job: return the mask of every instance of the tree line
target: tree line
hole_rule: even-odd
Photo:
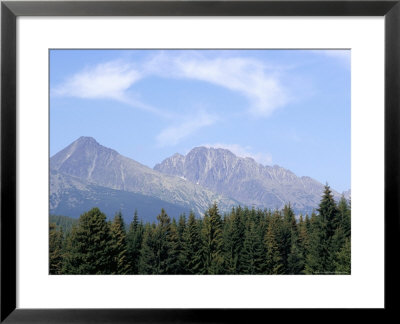
[[[212,205],[200,219],[191,212],[187,218],[183,213],[178,220],[172,218],[162,209],[155,222],[142,223],[135,211],[132,221],[127,229],[121,213],[117,213],[112,221],[107,221],[107,216],[96,207],[82,214],[71,230],[64,232],[63,228],[53,223],[49,225],[49,274],[251,274],[351,274],[351,205],[343,196],[336,204],[329,186],[325,186],[324,192],[317,210],[310,215],[301,216],[297,219],[289,204],[279,211],[252,209],[245,207],[235,207],[228,213],[221,214],[216,203]]]

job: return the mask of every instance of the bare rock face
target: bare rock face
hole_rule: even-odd
[[[159,172],[121,155],[114,150],[104,147],[91,137],[81,137],[64,149],[53,156],[50,160],[51,173],[59,175],[50,177],[50,197],[60,197],[59,189],[74,185],[81,187],[82,189],[84,185],[89,184],[115,190],[135,193],[160,199],[171,204],[183,206],[192,210],[201,215],[213,202],[217,202],[223,210],[238,204],[238,202],[223,195],[215,193],[210,190],[174,175],[170,175]],[[57,198],[49,204],[55,208],[57,207]],[[65,179],[69,179],[67,184]]]
[[[176,154],[156,165],[153,169],[168,175],[180,176],[195,184],[203,186],[209,189],[237,200],[246,205],[262,208],[280,209],[286,204],[290,203],[297,212],[310,212],[318,206],[324,189],[324,185],[309,177],[298,177],[293,172],[278,166],[263,166],[251,158],[244,158],[238,157],[228,150],[219,148],[196,147],[185,156]],[[334,196],[339,197],[337,192],[333,191]]]
[[[309,177],[298,177],[293,172],[278,166],[263,166],[251,158],[242,158],[225,149],[200,147],[193,148],[187,155],[176,154],[166,159],[152,169],[122,155],[112,149],[104,147],[91,137],[82,137],[77,140],[50,158],[50,211],[58,211],[67,215],[70,209],[75,215],[83,208],[95,204],[103,206],[112,212],[123,209],[134,208],[138,205],[152,213],[165,205],[171,210],[186,212],[192,210],[200,216],[212,203],[217,202],[221,211],[227,211],[238,205],[260,208],[280,209],[289,202],[296,213],[309,213],[318,207],[324,187],[321,183]],[[333,191],[335,198],[341,197],[337,192]],[[343,195],[349,199],[350,190]]]

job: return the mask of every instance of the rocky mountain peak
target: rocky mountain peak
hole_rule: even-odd
[[[75,142],[83,144],[89,144],[96,145],[100,145],[93,137],[87,136],[82,136],[78,138]]]
[[[215,158],[216,157],[220,157],[225,156],[233,158],[237,157],[233,153],[227,149],[201,146],[200,147],[196,147],[191,150],[186,156],[186,157],[203,155],[206,156]]]
[[[69,179],[73,177],[74,186],[82,191],[84,186],[94,185],[111,190],[130,192],[157,198],[163,201],[194,210],[198,213],[202,213],[209,204],[217,200],[223,209],[238,204],[259,208],[281,209],[284,205],[290,203],[295,211],[304,213],[312,211],[318,206],[324,185],[309,177],[299,177],[289,170],[277,165],[271,166],[264,166],[258,163],[254,159],[239,157],[230,151],[222,148],[196,147],[185,155],[177,153],[166,159],[151,169],[133,160],[123,156],[114,150],[100,145],[94,138],[85,136],[79,138],[50,159],[50,167],[53,174],[53,179]],[[66,181],[52,181],[53,192],[59,194],[58,188],[62,188]],[[340,198],[339,194],[333,191],[334,196]]]
[[[109,189],[135,193],[156,198],[174,205],[184,206],[188,210],[193,210],[200,214],[214,201],[219,202],[223,209],[237,204],[234,200],[187,181],[181,178],[163,174],[145,166],[136,161],[121,155],[114,150],[101,145],[91,137],[80,137],[50,159],[50,167],[53,175],[61,175],[65,179],[72,177],[85,185],[93,185]],[[180,159],[180,155],[174,155],[171,160]],[[170,166],[179,165],[175,160]],[[59,188],[60,186],[55,185],[53,180],[53,188]]]
[[[94,138],[90,137],[82,136],[53,156],[50,160],[50,168],[64,173],[83,178],[90,179],[93,171],[97,164],[104,164],[116,158],[119,154],[114,150],[100,145]]]
[[[289,170],[277,165],[271,166],[264,166],[258,163],[254,159],[239,157],[227,149],[207,147],[194,147],[186,156],[176,154],[157,165],[153,168],[162,173],[181,177],[212,190],[233,198],[249,206],[254,206],[262,208],[281,208],[290,201],[292,207],[300,211],[309,211],[318,205],[324,185],[311,178],[307,177],[299,177]]]

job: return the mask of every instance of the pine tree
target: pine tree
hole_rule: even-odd
[[[305,274],[324,274],[327,270],[327,263],[329,262],[328,255],[329,252],[326,237],[326,232],[325,223],[323,219],[318,215],[312,213],[311,221],[311,225],[309,239],[309,250],[306,259]]]
[[[312,232],[311,231],[311,222],[310,218],[308,214],[306,214],[305,220],[305,224],[307,232],[308,233]],[[313,217],[314,214],[315,216],[315,212],[313,210],[311,217]]]
[[[304,237],[307,233],[302,233],[303,238],[300,235],[300,228],[303,227],[302,230],[305,231],[305,227],[303,223],[302,216],[300,216],[300,222],[298,223],[295,218],[294,213],[291,209],[289,204],[289,211],[287,211],[288,216],[286,216],[286,226],[290,228],[291,233],[290,238],[291,247],[287,259],[287,263],[286,274],[302,274],[304,270],[305,260]]]
[[[298,250],[296,244],[297,236],[297,232],[295,216],[293,211],[289,204],[284,206],[283,213],[283,222],[279,222],[279,231],[277,237],[277,241],[279,242],[279,246],[280,254],[282,258],[282,262],[285,273],[293,273],[291,268],[298,268],[293,262],[298,259]],[[292,263],[289,267],[289,258],[291,258]],[[297,255],[290,256],[291,252]]]
[[[236,274],[240,273],[243,270],[240,262],[242,258],[242,253],[244,244],[245,228],[245,215],[239,211],[234,212],[236,213],[231,214],[231,229],[228,236],[229,248],[230,252],[229,257],[229,262],[228,266],[231,271],[231,273]],[[256,214],[253,208],[250,216],[253,222],[256,221]]]
[[[64,266],[64,272],[70,274],[111,274],[112,257],[110,242],[110,231],[108,223],[106,221],[106,215],[101,212],[98,208],[94,208],[89,211],[81,215],[77,226],[73,227],[72,231],[67,243]]]
[[[222,224],[221,216],[220,216],[216,202],[213,206],[208,209],[204,215],[202,233],[203,238],[204,254],[204,269],[206,274],[219,274],[224,271],[223,264],[224,264],[223,249]]]
[[[156,255],[156,274],[164,274],[168,273],[169,252],[169,248],[170,244],[169,242],[171,229],[171,220],[163,208],[160,213],[157,217],[158,222],[155,233],[157,246]]]
[[[346,238],[345,242],[341,249],[337,252],[337,255],[335,263],[335,269],[337,273],[342,274],[351,274],[351,243],[349,238]]]
[[[298,226],[298,241],[299,253],[300,253],[303,265],[302,268],[301,273],[304,273],[304,269],[306,260],[306,257],[308,253],[309,245],[309,234],[307,228],[307,221],[304,221],[302,215],[300,215],[300,218]],[[307,217],[306,220],[308,219]]]
[[[337,227],[331,239],[330,253],[332,261],[335,265],[333,266],[332,271],[337,268],[336,264],[341,262],[338,259],[339,256],[343,256],[343,254],[347,252],[345,245],[347,241],[350,237],[350,221],[351,223],[350,216],[350,209],[346,200],[343,196],[338,204],[338,216]],[[341,250],[342,254],[340,254]]]
[[[63,256],[63,233],[62,228],[58,229],[54,223],[50,223],[49,226],[49,274],[62,274]]]
[[[187,266],[188,263],[186,249],[185,250],[186,242],[186,235],[185,235],[187,228],[187,222],[185,214],[181,214],[183,215],[180,215],[178,224],[177,229],[178,233],[179,249],[178,247],[179,255],[178,257],[179,261],[179,273],[183,274],[187,274],[188,273]]]
[[[350,203],[343,197],[342,196],[338,204],[338,214],[339,223],[338,227],[341,227],[343,231],[343,234],[345,238],[349,238],[351,234],[351,210]]]
[[[278,243],[276,239],[276,234],[279,230],[280,217],[279,212],[276,212],[269,222],[268,228],[267,232],[265,236],[265,240],[266,252],[267,252],[265,264],[266,264],[266,274],[282,274],[285,270],[283,265]]]
[[[235,258],[234,244],[234,240],[232,239],[233,233],[233,224],[232,220],[234,213],[224,216],[223,221],[223,239],[224,261],[224,265],[225,273],[230,274],[234,274],[236,271],[236,266],[238,262],[237,257]]]
[[[339,224],[339,215],[337,207],[331,191],[329,186],[325,185],[324,193],[321,201],[319,205],[318,212],[323,221],[326,225],[326,233],[327,239],[331,239],[335,231]]]
[[[302,274],[304,270],[304,257],[302,253],[301,249],[298,243],[293,242],[291,248],[290,253],[288,257],[288,267],[286,271],[286,273],[291,274]]]
[[[265,253],[263,245],[263,241],[259,226],[255,221],[248,221],[246,227],[244,239],[244,243],[243,252],[241,256],[242,273],[247,274],[260,274],[264,271],[263,266]]]
[[[114,219],[110,226],[110,230],[111,238],[110,238],[112,261],[112,266],[111,270],[112,274],[127,274],[130,270],[127,255],[127,249],[126,234],[125,227],[121,212],[116,214]]]
[[[332,273],[351,274],[351,210],[349,202],[343,198],[336,205],[329,187],[326,185],[318,210],[305,218],[301,215],[298,223],[289,204],[280,211],[262,210],[237,207],[221,217],[216,202],[207,210],[203,218],[197,218],[192,211],[187,221],[185,215],[180,215],[179,220],[171,219],[163,208],[157,218],[157,223],[140,223],[136,210],[127,234],[121,213],[117,213],[112,222],[107,222],[106,217],[97,207],[81,215],[77,224],[65,235],[52,223],[49,228],[49,271],[53,274],[234,274],[328,274]]]
[[[185,238],[183,248],[184,246],[184,252],[183,252],[186,257],[186,271],[190,274],[199,274],[203,273],[204,268],[203,261],[203,250],[201,232],[201,224],[200,220],[196,220],[195,216],[193,212],[189,213],[188,225],[184,234]]]
[[[140,251],[140,255],[138,267],[138,274],[157,274],[157,255],[158,243],[156,237],[156,227],[155,223],[149,224],[151,223],[146,223],[144,227],[143,240],[142,246]]]
[[[330,274],[335,271],[335,260],[337,252],[337,242],[341,236],[339,228],[340,223],[339,212],[329,186],[326,184],[324,191],[318,210],[318,216],[314,216],[311,228],[309,254],[307,255],[306,266],[306,273]]]
[[[166,273],[171,274],[183,274],[182,267],[180,261],[180,257],[182,248],[179,237],[178,227],[174,218],[170,226],[170,231],[167,238],[168,242],[168,254],[166,262]]]
[[[133,220],[130,225],[129,230],[127,236],[127,249],[128,261],[130,265],[130,274],[138,274],[139,270],[140,254],[143,238],[143,230],[144,232],[143,224],[139,222],[137,210],[135,210]]]
[[[177,224],[178,235],[180,240],[183,240],[184,233],[187,225],[186,218],[185,214],[181,214],[179,218],[178,225]]]

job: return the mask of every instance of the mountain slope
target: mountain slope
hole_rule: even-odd
[[[98,207],[103,212],[111,219],[115,213],[121,211],[124,218],[127,223],[131,222],[134,211],[137,210],[141,219],[150,222],[155,221],[156,217],[160,212],[163,207],[171,217],[178,217],[181,213],[189,214],[191,208],[180,205],[169,203],[158,198],[126,191],[112,189],[92,184],[86,183],[78,178],[52,170],[50,171],[50,210],[51,214],[67,216],[77,218],[85,211],[87,211],[94,207]]]
[[[133,160],[123,156],[114,150],[104,147],[90,137],[80,137],[80,138],[50,158],[51,173],[59,177],[50,177],[51,196],[50,200],[51,210],[57,208],[55,205],[58,200],[57,206],[65,201],[65,196],[61,199],[57,196],[58,192],[56,188],[66,184],[75,188],[81,193],[92,192],[91,198],[85,197],[86,200],[94,199],[94,193],[104,190],[114,190],[119,192],[110,196],[110,200],[115,199],[127,192],[158,199],[169,204],[182,207],[186,210],[192,210],[201,215],[208,206],[215,201],[220,205],[222,210],[227,209],[237,204],[237,201],[230,199],[173,175],[166,175],[145,166]],[[85,195],[81,195],[79,199],[83,200]],[[107,199],[103,194],[103,199]],[[61,183],[56,185],[57,181]]]
[[[199,184],[209,189],[233,198],[247,205],[263,208],[281,208],[288,203],[298,212],[310,212],[318,206],[323,190],[324,185],[309,177],[297,177],[293,172],[278,166],[263,166],[251,158],[244,158],[238,157],[228,150],[219,148],[195,147],[187,155],[175,154],[153,168],[163,173],[182,177],[193,183]],[[340,195],[334,192],[335,197]]]

